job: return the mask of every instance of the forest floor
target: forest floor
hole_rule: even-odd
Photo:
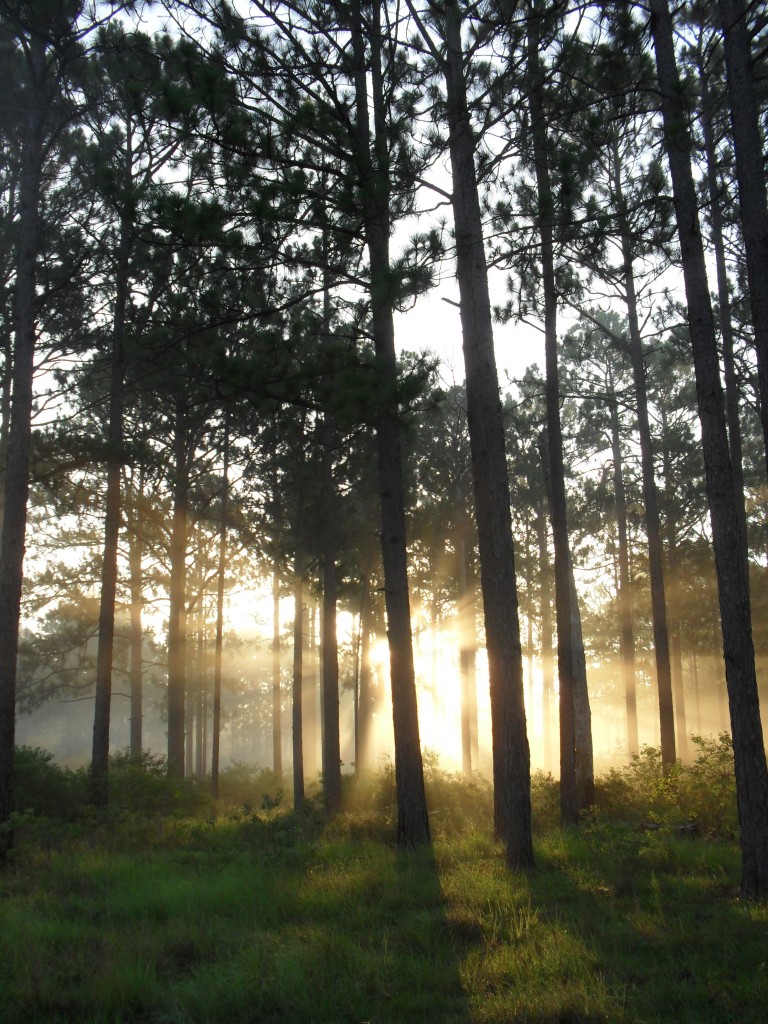
[[[393,849],[391,812],[369,797],[330,821],[314,802],[303,816],[273,808],[272,797],[257,812],[250,804],[184,817],[130,810],[93,811],[68,822],[27,814],[17,820],[17,846],[11,863],[0,875],[0,1021],[4,1024],[276,1024],[493,1023],[726,1024],[768,1020],[768,905],[739,898],[739,852],[733,840],[650,807],[644,823],[630,800],[589,815],[578,829],[561,829],[554,820],[556,786],[540,778],[534,797],[536,869],[522,875],[508,873],[501,847],[490,838],[482,785],[468,786],[432,772],[434,850],[408,854]]]

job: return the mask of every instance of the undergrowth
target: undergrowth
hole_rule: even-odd
[[[344,813],[328,817],[317,786],[299,814],[286,807],[282,779],[260,769],[235,764],[222,778],[222,799],[214,806],[204,786],[167,781],[163,759],[147,758],[138,766],[122,753],[111,762],[110,808],[90,807],[87,774],[59,769],[45,752],[22,750],[17,762],[17,843],[12,862],[0,876],[0,1017],[4,1024],[251,1024],[255,1022],[318,1024],[564,1024],[716,1024],[763,1019],[768,1001],[768,907],[738,897],[739,853],[734,841],[732,765],[728,737],[699,742],[695,764],[664,772],[657,751],[646,749],[630,765],[598,780],[596,804],[579,829],[559,827],[557,783],[543,774],[532,779],[536,870],[511,875],[491,834],[492,792],[482,777],[464,778],[441,769],[437,757],[426,751],[425,775],[435,848],[405,855],[393,847],[395,803],[391,764],[377,774],[344,780]]]
[[[596,781],[595,812],[610,820],[650,825],[733,840],[739,835],[734,776],[733,746],[730,736],[724,733],[715,739],[698,736],[691,737],[698,752],[692,764],[684,765],[679,761],[672,767],[663,766],[659,748],[644,746],[640,754],[633,757],[629,765],[620,769],[613,769]]]

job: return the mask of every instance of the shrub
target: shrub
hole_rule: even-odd
[[[560,822],[560,792],[559,781],[553,778],[552,774],[538,770],[531,775],[531,794],[532,816],[534,827],[540,830],[558,826]]]
[[[14,758],[13,782],[16,808],[20,812],[65,821],[74,820],[79,814],[88,796],[87,775],[83,770],[74,771],[56,764],[52,754],[38,747],[21,746],[16,748]]]
[[[693,742],[700,750],[693,765],[686,766],[679,762],[670,767],[663,766],[660,749],[646,746],[626,767],[612,770],[596,781],[595,808],[598,815],[612,820],[638,824],[650,823],[671,828],[692,824],[709,835],[732,839],[738,833],[732,743],[728,734],[722,734],[715,741],[694,735]]]
[[[230,763],[219,775],[219,799],[225,805],[240,808],[247,814],[257,811],[271,811],[281,805],[284,799],[283,776],[269,769],[235,760]]]
[[[140,759],[133,759],[128,748],[111,755],[109,765],[109,805],[111,810],[149,816],[162,815],[180,817],[202,815],[210,811],[211,801],[207,785],[192,779],[181,779],[169,777],[167,773],[167,758],[147,751],[142,752]]]
[[[682,805],[689,809],[691,820],[696,822],[702,830],[710,834],[735,839],[738,835],[738,816],[735,785],[733,744],[729,734],[723,733],[714,739],[697,736],[691,737],[699,750],[693,765],[681,774],[680,787],[680,800]]]

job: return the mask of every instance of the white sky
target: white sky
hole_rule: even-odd
[[[464,380],[464,368],[459,308],[451,303],[456,302],[455,288],[440,285],[430,293],[418,299],[414,307],[407,312],[396,316],[395,326],[397,350],[421,351],[428,349],[436,353],[444,364],[443,375],[447,382]],[[520,377],[528,366],[535,362],[542,366],[544,361],[544,335],[533,327],[523,324],[508,323],[504,325],[493,325],[497,365],[500,386],[506,391],[507,376]],[[451,302],[443,301],[443,297],[449,298]]]

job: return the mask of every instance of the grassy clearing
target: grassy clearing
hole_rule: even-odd
[[[467,788],[432,766],[430,784],[436,834],[435,854],[402,855],[383,840],[389,833],[387,778],[348,796],[363,805],[329,823],[316,808],[304,816],[254,809],[255,800],[221,815],[171,819],[163,813],[140,820],[123,810],[60,825],[29,818],[22,821],[14,864],[0,879],[0,1021],[10,1024],[200,1024],[414,1022],[518,1022],[563,1024],[685,1022],[700,1024],[766,1019],[768,1008],[768,908],[738,898],[739,857],[734,842],[703,829],[677,836],[678,803],[666,819],[656,806],[653,827],[610,814],[608,803],[576,832],[551,825],[552,783],[537,780],[537,870],[517,877],[507,873],[500,848],[490,839],[482,784]]]

